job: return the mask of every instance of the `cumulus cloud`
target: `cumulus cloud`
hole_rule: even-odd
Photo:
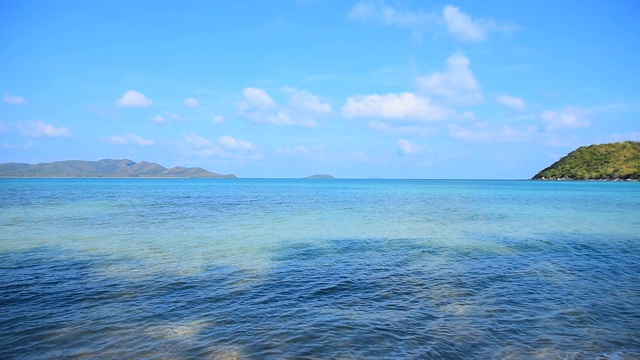
[[[221,124],[225,122],[225,118],[223,116],[219,115],[213,117],[212,122],[214,124]]]
[[[124,93],[122,97],[118,99],[117,104],[122,107],[148,107],[153,105],[153,101],[149,99],[143,94],[136,91],[131,90]]]
[[[470,68],[470,60],[462,53],[458,52],[450,56],[447,60],[447,69],[443,72],[436,72],[430,75],[416,78],[420,91],[426,94],[440,97],[453,104],[463,104],[467,105],[480,103],[484,101],[480,85],[474,76]]]
[[[497,97],[496,98],[496,102],[515,110],[524,110],[526,106],[525,107],[525,102],[520,98],[511,96],[504,94]]]
[[[253,144],[247,141],[237,139],[230,136],[223,136],[218,139],[218,143],[225,149],[238,150],[249,150],[254,148]]]
[[[500,33],[507,34],[518,30],[520,26],[510,21],[498,21],[491,18],[485,18],[473,19],[469,14],[462,12],[457,6],[446,5],[441,12],[405,11],[399,10],[387,4],[383,1],[360,1],[350,9],[347,15],[349,19],[362,21],[369,20],[379,21],[392,26],[411,28],[415,30],[422,31],[430,27],[442,26],[455,38],[462,41],[479,42],[487,39],[489,33]]]
[[[384,95],[379,95],[375,94],[366,96],[358,95],[348,98],[345,104],[342,108],[342,115],[348,118],[367,117],[379,118],[391,120],[402,120],[425,121],[425,122],[442,120],[447,118],[452,115],[452,110],[432,104],[428,98],[416,96],[415,94],[408,92],[397,94],[393,93]]]
[[[14,105],[22,105],[27,103],[26,99],[24,97],[10,94],[10,93],[5,92],[3,95],[3,101],[6,103]]]
[[[490,18],[472,19],[471,16],[463,12],[456,6],[448,5],[443,8],[442,15],[447,31],[459,40],[476,42],[485,40],[490,32],[505,33],[510,33],[519,29],[519,26],[512,22],[499,22]]]
[[[575,107],[567,107],[560,111],[546,111],[541,114],[540,117],[547,125],[547,129],[572,128],[590,127],[590,123],[587,119],[589,112],[583,109]]]
[[[24,135],[32,137],[73,137],[73,135],[69,129],[65,127],[56,127],[50,124],[47,124],[39,120],[37,121],[29,121],[25,123],[19,124],[16,125],[18,131]]]
[[[463,40],[476,41],[484,40],[486,37],[486,30],[478,22],[474,22],[468,14],[461,12],[458,7],[448,5],[443,8],[442,15],[448,31]]]
[[[281,90],[290,96],[289,103],[289,108],[295,111],[302,112],[310,112],[318,114],[328,114],[332,112],[332,109],[330,105],[326,103],[322,103],[316,96],[304,90],[297,90],[291,87],[286,86]]]
[[[132,144],[141,146],[154,145],[154,141],[150,139],[144,139],[137,135],[133,134],[127,134],[123,136],[114,135],[106,139],[109,142],[115,144]]]
[[[290,97],[287,105],[280,105],[275,102],[267,92],[261,89],[248,87],[243,90],[244,99],[235,104],[239,115],[252,122],[270,124],[284,126],[291,126],[314,127],[318,126],[315,120],[316,116],[328,114],[332,112],[331,106],[326,103],[322,103],[315,95],[303,90],[297,90],[290,87],[285,87],[281,90]]]
[[[183,102],[185,106],[189,107],[190,108],[194,108],[194,109],[199,107],[199,101],[195,98],[186,98]]]
[[[420,145],[414,144],[404,139],[399,139],[396,143],[397,146],[400,154],[404,156],[414,155],[419,154],[422,152],[422,148]]]
[[[251,142],[235,138],[231,136],[223,136],[217,139],[217,141],[213,142],[205,138],[194,133],[183,134],[183,139],[185,140],[184,149],[201,157],[237,158],[260,158],[260,154],[256,152],[257,149]]]
[[[399,11],[381,1],[376,2],[368,1],[360,1],[349,11],[347,15],[350,19],[359,20],[370,20],[368,19],[380,20],[387,24],[402,27],[412,27],[433,24],[437,18],[437,15],[432,13],[405,11]]]
[[[161,124],[166,122],[164,121],[166,121],[164,117],[160,115],[156,115],[153,117],[153,121],[156,123]]]
[[[455,124],[449,124],[449,133],[450,137],[471,142],[520,142],[529,140],[538,133],[538,129],[534,126],[527,126],[520,128],[516,128],[506,124],[501,126],[497,126],[487,123],[477,123],[472,126],[465,126],[465,127]]]
[[[250,87],[243,90],[244,99],[236,104],[237,109],[239,114],[252,122],[263,123],[269,123],[277,125],[293,125],[295,124],[280,110],[278,105],[275,102],[264,90],[256,88],[250,88]],[[299,124],[303,126],[312,126],[316,124]]]

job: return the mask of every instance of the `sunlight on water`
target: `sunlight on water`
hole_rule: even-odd
[[[0,302],[0,358],[199,358],[222,359],[277,358],[626,359],[640,359],[640,221],[635,215],[640,207],[640,186],[628,183],[550,183],[502,181],[355,181],[310,182],[298,180],[179,181],[163,180],[64,180],[1,180],[0,185]]]

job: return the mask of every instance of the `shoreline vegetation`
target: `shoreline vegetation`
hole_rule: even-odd
[[[640,181],[640,142],[630,141],[584,146],[580,147],[533,176],[531,180],[560,180],[613,181]]]
[[[212,178],[231,179],[238,178],[233,174],[218,174],[199,167],[184,167],[178,166],[171,168],[167,168],[155,163],[144,161],[137,163],[127,159],[105,159],[97,161],[86,161],[74,160],[58,161],[50,163],[29,164],[23,163],[10,163],[0,164],[0,178]]]

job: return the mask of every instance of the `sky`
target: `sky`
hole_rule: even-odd
[[[0,162],[36,163],[69,160],[127,159],[156,162],[164,166],[200,166],[214,172],[249,178],[299,178],[322,172],[340,178],[501,179],[527,179],[579,146],[640,139],[640,5],[637,1],[501,0],[444,2],[375,0],[172,1],[156,0],[64,1],[2,0],[0,8]]]

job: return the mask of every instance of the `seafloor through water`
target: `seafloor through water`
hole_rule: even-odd
[[[557,183],[524,181],[244,180],[22,179],[0,181],[0,358],[31,359],[129,358],[300,359],[640,359],[640,183]]]

